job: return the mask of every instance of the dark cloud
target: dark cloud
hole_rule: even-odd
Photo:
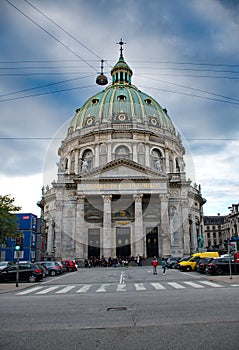
[[[211,183],[210,175],[212,162],[221,169],[218,159],[223,158],[227,168],[234,172],[237,166],[234,153],[230,153],[230,145],[238,149],[238,100],[239,66],[237,58],[239,53],[238,40],[238,1],[207,0],[203,1],[124,0],[93,0],[89,1],[81,0],[44,0],[32,3],[76,38],[78,42],[57,27],[25,2],[10,1],[30,18],[25,17],[5,1],[0,2],[0,95],[1,117],[0,148],[2,163],[0,175],[15,176],[23,176],[41,172],[45,161],[48,165],[51,159],[55,159],[59,141],[53,142],[55,148],[48,149],[49,140],[39,140],[38,138],[54,138],[63,125],[73,117],[76,108],[80,108],[86,100],[101,89],[95,85],[95,79],[100,69],[100,57],[105,59],[105,70],[110,81],[110,69],[119,58],[119,48],[116,44],[122,37],[127,43],[124,48],[125,58],[133,70],[133,84],[153,97],[163,106],[167,108],[169,114],[193,155],[205,168],[203,174],[198,171],[209,199],[218,198],[212,189],[220,187],[220,178]],[[30,136],[32,140],[16,139]],[[38,23],[44,30],[34,24],[30,19]],[[60,134],[63,139],[66,126]],[[205,162],[207,155],[211,160]],[[31,94],[37,96],[26,97]]]

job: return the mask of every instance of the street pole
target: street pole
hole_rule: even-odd
[[[228,249],[229,263],[229,267],[230,279],[232,279],[232,274],[231,263],[230,248],[230,240],[228,240]]]
[[[18,287],[19,281],[19,250],[17,250],[17,263],[16,278],[16,287]]]

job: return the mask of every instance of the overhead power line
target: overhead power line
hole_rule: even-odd
[[[46,33],[60,44],[74,55],[82,61],[84,62],[93,69],[97,71],[97,69],[75,52],[61,41],[48,31],[39,24],[26,14],[13,4],[8,0],[5,0],[5,1],[19,12],[33,23]]]

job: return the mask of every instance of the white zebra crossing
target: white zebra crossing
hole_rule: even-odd
[[[189,281],[184,281],[179,283],[175,282],[166,282],[160,283],[156,282],[148,283],[130,283],[127,285],[126,283],[114,284],[103,284],[99,285],[89,284],[85,284],[79,287],[76,285],[60,285],[52,286],[48,287],[44,285],[32,287],[15,294],[18,295],[27,295],[31,294],[38,295],[44,295],[52,293],[57,294],[65,294],[70,292],[82,294],[86,294],[88,292],[103,293],[110,292],[114,292],[139,291],[148,291],[157,290],[157,291],[169,289],[179,289],[183,290],[187,288],[204,289],[207,287],[216,288],[221,288],[225,286],[209,281],[201,280],[196,283]]]

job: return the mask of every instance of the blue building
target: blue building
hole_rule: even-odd
[[[35,215],[31,213],[26,213],[22,214],[16,214],[18,222],[18,232],[17,236],[20,237],[20,260],[26,261],[35,261],[40,260],[41,254],[41,220]],[[8,238],[7,241],[6,246],[2,248],[2,260],[10,261],[14,261],[16,258],[16,253],[15,249],[16,243],[16,238]]]

